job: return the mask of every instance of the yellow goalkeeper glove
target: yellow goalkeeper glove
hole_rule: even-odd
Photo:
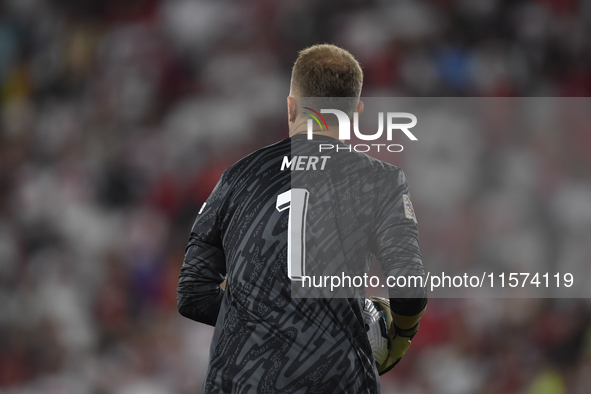
[[[389,330],[389,351],[388,356],[385,361],[378,366],[378,371],[379,375],[382,375],[394,368],[405,354],[411,343],[411,340],[417,332],[419,327],[419,322],[412,328],[404,330],[397,327],[394,323],[389,300],[381,297],[370,296],[369,298],[379,310],[383,312],[386,319],[387,326]]]

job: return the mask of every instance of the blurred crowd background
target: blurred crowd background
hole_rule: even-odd
[[[0,10],[0,393],[184,394],[199,392],[207,361],[211,328],[182,318],[176,311],[176,285],[190,226],[222,171],[242,155],[287,136],[286,107],[290,70],[299,50],[314,43],[332,42],[354,52],[365,69],[364,96],[591,96],[591,2],[571,0],[276,1],[272,0],[2,0]],[[427,266],[441,260],[496,259],[503,262],[568,261],[591,263],[591,129],[556,127],[535,136],[493,127],[475,137],[473,154],[457,155],[451,143],[434,146],[428,163],[441,176],[457,183],[455,192],[439,195],[433,187],[439,177],[428,178],[429,166],[407,154],[399,160],[409,176],[421,229],[421,245]],[[432,299],[420,332],[402,363],[382,378],[383,393],[442,394],[495,393],[559,394],[591,392],[591,305],[584,299]],[[497,113],[491,110],[490,123],[494,126]]]

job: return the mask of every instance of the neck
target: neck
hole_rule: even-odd
[[[294,123],[290,124],[290,129],[289,136],[291,137],[298,134],[307,134],[308,130],[307,125],[307,119],[303,120],[297,119]],[[315,124],[312,130],[313,134],[317,135],[321,135],[331,137],[338,140],[339,138],[338,125],[329,125],[329,130],[323,130]]]

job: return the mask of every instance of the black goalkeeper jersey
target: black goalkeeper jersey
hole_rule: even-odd
[[[292,293],[292,279],[299,269],[293,260],[288,271],[288,249],[302,246],[288,245],[288,231],[297,221],[305,227],[305,274],[337,269],[351,274],[366,268],[371,254],[376,256],[386,275],[424,274],[418,244],[418,231],[404,175],[400,168],[380,161],[362,153],[350,152],[348,146],[330,137],[316,135],[309,142],[304,135],[296,135],[250,154],[227,169],[199,213],[192,229],[178,286],[178,308],[184,316],[215,327],[211,345],[209,367],[203,383],[203,393],[380,393],[380,383],[363,322],[363,298],[295,298]],[[305,196],[305,210],[283,206],[286,194],[296,186]],[[341,147],[338,152],[324,149],[329,145]],[[226,291],[219,287],[227,275]],[[394,289],[390,289],[390,298],[399,297]],[[319,144],[325,144],[321,153]]]

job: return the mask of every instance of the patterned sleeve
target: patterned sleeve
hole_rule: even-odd
[[[226,277],[226,262],[222,244],[221,221],[223,208],[229,188],[222,175],[222,177],[201,209],[192,228],[182,267],[180,272],[179,283],[177,289],[177,306],[180,314],[190,319],[206,324],[214,326],[218,316],[224,292],[220,285]]]
[[[397,283],[406,283],[407,287],[389,286],[389,293],[392,309],[395,313],[409,316],[419,313],[426,304],[426,289],[420,285],[425,274],[419,247],[419,237],[418,224],[410,198],[409,188],[404,173],[400,168],[391,171],[383,186],[378,200],[378,204],[373,221],[371,243],[372,252],[377,258],[380,263],[386,277],[404,277],[405,281],[401,280]]]

